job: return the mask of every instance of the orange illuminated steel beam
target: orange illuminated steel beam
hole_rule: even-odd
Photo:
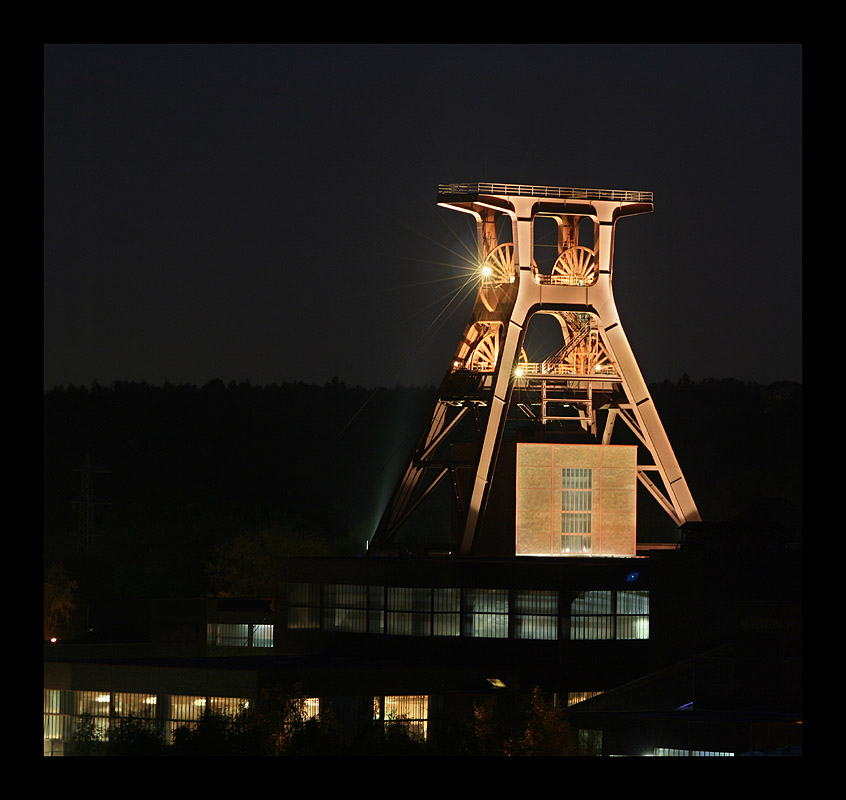
[[[470,554],[481,523],[515,386],[541,392],[540,419],[544,424],[565,419],[548,414],[549,397],[568,397],[579,410],[576,420],[605,444],[609,443],[617,416],[624,420],[651,455],[653,464],[638,465],[638,477],[678,526],[700,517],[620,322],[612,291],[615,223],[623,217],[653,211],[652,193],[480,183],[440,185],[438,205],[472,215],[476,222],[481,282],[476,304],[441,389],[431,421],[426,428],[384,514],[370,547],[379,549],[392,541],[399,527],[447,474],[455,474],[454,467],[434,454],[471,410],[479,437],[470,489],[462,494],[456,483],[455,499],[462,526],[456,550]],[[537,364],[528,362],[523,346],[528,323],[535,314],[551,314],[561,323],[564,345],[552,356]],[[534,260],[534,227],[537,217],[554,218],[558,233],[558,257],[549,275],[540,272]],[[595,396],[608,411],[603,431],[597,432]],[[512,240],[499,243],[496,223],[504,217]],[[593,249],[580,244],[581,222],[591,228]],[[519,404],[529,416],[536,417],[526,404]]]

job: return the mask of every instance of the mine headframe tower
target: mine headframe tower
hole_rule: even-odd
[[[598,444],[610,444],[616,421],[621,420],[634,434],[651,463],[637,463],[637,478],[678,526],[700,517],[620,321],[612,291],[615,226],[620,218],[653,211],[652,192],[569,188],[489,183],[439,185],[438,205],[472,215],[476,223],[480,286],[474,308],[442,384],[432,414],[397,485],[369,546],[372,552],[390,547],[400,527],[443,479],[451,477],[458,524],[452,552],[469,554],[481,525],[507,420],[518,416],[546,430],[569,427]],[[524,347],[527,326],[535,315],[550,315],[561,327],[560,345],[540,360],[529,360]],[[557,232],[557,256],[548,273],[540,270],[534,258],[536,220],[540,218],[553,218]],[[476,442],[470,458],[454,456],[455,435],[470,419],[474,423]],[[457,480],[460,469],[473,475],[469,481]]]

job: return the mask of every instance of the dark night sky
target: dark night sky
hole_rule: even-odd
[[[467,278],[462,259],[469,230],[465,216],[435,206],[438,183],[487,181],[654,191],[655,213],[624,220],[616,228],[615,293],[621,318],[647,381],[724,378],[763,382],[801,379],[801,248],[802,50],[800,45],[48,45],[45,49],[45,182],[44,387],[120,380],[203,384],[215,378],[264,384],[297,381],[323,383],[333,377],[364,386],[439,383],[468,316],[472,297],[443,308]]]

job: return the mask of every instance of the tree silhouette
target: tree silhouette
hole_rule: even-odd
[[[298,530],[291,526],[279,526],[244,532],[218,545],[206,567],[206,572],[218,596],[243,597],[270,597],[274,595],[277,576],[277,559],[296,556],[326,556],[335,554],[333,547],[323,539]]]
[[[487,756],[579,756],[576,738],[565,717],[563,709],[543,698],[539,687],[535,687],[530,697],[516,688],[510,687],[500,693],[486,698],[475,706],[475,726],[474,730],[476,741],[475,754]]]

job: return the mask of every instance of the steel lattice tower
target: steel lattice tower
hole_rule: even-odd
[[[651,463],[637,463],[637,477],[677,525],[699,520],[697,509],[620,322],[612,291],[615,227],[619,218],[653,211],[652,192],[562,188],[521,185],[480,183],[440,185],[438,195],[439,206],[472,215],[476,222],[480,287],[474,308],[439,392],[435,407],[392,496],[370,545],[376,551],[390,545],[403,523],[444,478],[451,476],[458,528],[452,551],[466,554],[471,552],[488,504],[490,489],[507,419],[516,414],[546,429],[567,427],[599,444],[610,444],[616,420],[624,421],[649,455]],[[537,314],[549,315],[560,325],[562,337],[558,348],[540,360],[530,362],[523,347],[529,321]],[[541,272],[534,258],[536,220],[540,218],[552,218],[557,231],[557,256],[549,273]],[[458,430],[472,418],[477,439],[471,457],[456,458],[449,450]],[[458,477],[460,471],[473,476],[462,484]]]

